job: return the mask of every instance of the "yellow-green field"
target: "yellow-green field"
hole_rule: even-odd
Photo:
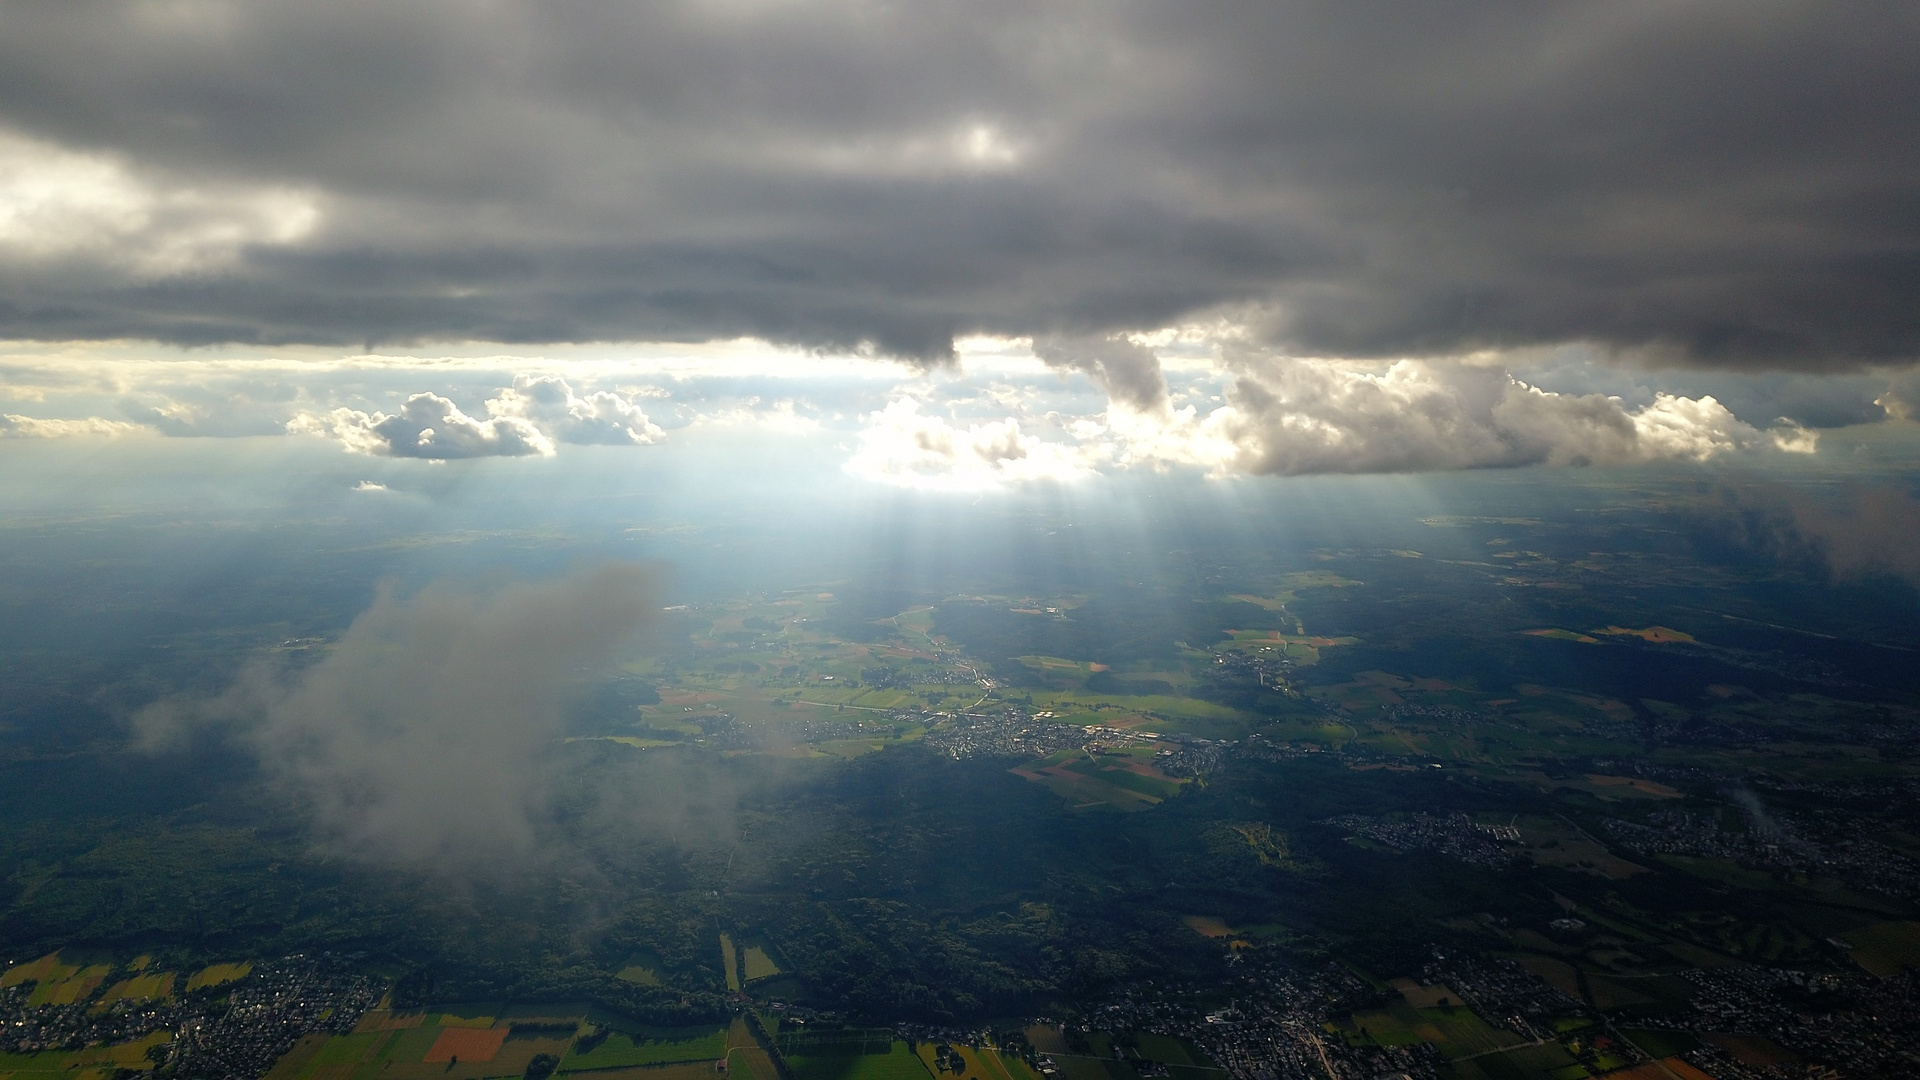
[[[16,1077],[20,1080],[43,1080],[56,1076],[68,1080],[86,1076],[109,1076],[119,1070],[150,1071],[154,1066],[147,1056],[151,1048],[171,1042],[172,1032],[155,1032],[137,1041],[111,1045],[95,1046],[76,1051],[50,1051],[28,1054],[0,1054],[0,1077]]]
[[[1192,698],[1167,695],[1127,695],[1092,692],[1083,689],[1050,691],[1035,689],[1031,695],[1035,708],[1065,715],[1082,712],[1098,715],[1109,710],[1144,717],[1146,722],[1136,725],[1144,730],[1171,729],[1174,724],[1188,721],[1213,722],[1230,725],[1248,725],[1259,718],[1228,707]]]
[[[774,960],[763,945],[757,944],[746,945],[744,958],[745,978],[749,982],[782,974],[782,970]]]
[[[740,983],[735,945],[728,934],[722,933],[719,938],[727,989],[732,992],[740,991]]]
[[[65,1005],[87,1000],[112,971],[111,965],[97,964],[81,968],[65,979],[45,981],[37,984],[28,1001],[30,1006],[47,1005]]]
[[[166,1000],[172,997],[177,975],[172,972],[159,972],[154,974],[135,976],[115,984],[107,989],[101,999],[102,1004],[123,1000]]]
[[[186,988],[188,992],[210,987],[214,987],[243,978],[252,970],[251,962],[241,962],[212,965],[190,976]]]
[[[1106,664],[1088,661],[1079,661],[1047,655],[1027,655],[1014,658],[1018,664],[1043,677],[1051,685],[1083,686],[1092,675],[1110,670]]]
[[[15,965],[0,976],[0,989],[23,984],[28,981],[44,982],[53,981],[63,981],[71,977],[79,971],[79,965],[62,963],[56,951],[32,961]]]

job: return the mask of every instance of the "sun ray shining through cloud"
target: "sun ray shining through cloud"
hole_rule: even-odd
[[[1444,6],[1325,0],[1142,3],[826,0],[321,4],[274,0],[25,0],[0,7],[0,1080],[530,1080],[743,1077],[812,1080],[1720,1077],[1911,1075],[1920,1032],[1920,32],[1915,4],[1527,0]]]

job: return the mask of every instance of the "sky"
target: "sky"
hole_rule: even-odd
[[[58,445],[109,470],[165,439],[224,440],[237,459],[272,439],[430,469],[455,460],[531,458],[563,471],[591,447],[657,455],[666,444],[782,436],[805,444],[820,480],[963,494],[1153,471],[1233,479],[1541,467],[1771,467],[1818,455],[1834,430],[1911,425],[1920,401],[1920,15],[1911,5],[1724,2],[1506,3],[1426,7],[1361,3],[1049,3],[706,0],[653,4],[149,2],[11,4],[0,15],[0,442]]]

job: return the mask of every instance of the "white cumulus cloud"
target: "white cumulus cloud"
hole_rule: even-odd
[[[1730,453],[1760,449],[1812,452],[1813,434],[1794,426],[1768,433],[1742,421],[1711,396],[1691,398],[1662,393],[1637,410],[1611,395],[1554,393],[1528,385],[1502,370],[1454,363],[1405,360],[1377,369],[1319,360],[1230,359],[1235,378],[1227,393],[1227,404],[1201,416],[1191,405],[1159,424],[1112,416],[1120,461],[1202,464],[1220,473],[1280,474],[1405,472],[1527,466],[1614,465],[1669,461],[1705,461]]]
[[[412,395],[397,414],[337,408],[323,415],[302,412],[287,424],[290,433],[313,434],[334,438],[349,452],[380,456],[405,457],[439,460],[493,456],[552,456],[555,452],[554,441],[531,422],[516,416],[496,416],[484,421],[465,414],[453,401],[428,392]]]
[[[604,391],[579,396],[563,378],[523,375],[485,403],[486,419],[465,414],[453,401],[432,393],[413,394],[396,414],[337,408],[323,414],[301,412],[285,425],[290,433],[320,435],[338,440],[347,451],[372,455],[440,460],[494,456],[553,456],[559,443],[628,445],[652,443],[665,433],[650,420],[633,395]]]
[[[559,442],[577,444],[648,444],[664,435],[631,396],[602,390],[584,396],[576,395],[566,380],[557,377],[517,375],[512,386],[485,404],[492,417],[524,420]]]

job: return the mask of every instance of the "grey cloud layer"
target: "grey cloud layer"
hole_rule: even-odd
[[[43,4],[10,6],[0,20],[1,175],[66,176],[65,192],[0,223],[0,332],[16,336],[343,342],[427,337],[541,341],[758,335],[784,341],[940,358],[957,332],[1104,334],[1222,310],[1252,323],[1267,343],[1307,354],[1396,355],[1579,340],[1727,366],[1833,367],[1913,359],[1920,323],[1920,16],[1910,4],[1498,3],[1428,8],[1369,4],[902,4],[712,0],[662,5]]]

